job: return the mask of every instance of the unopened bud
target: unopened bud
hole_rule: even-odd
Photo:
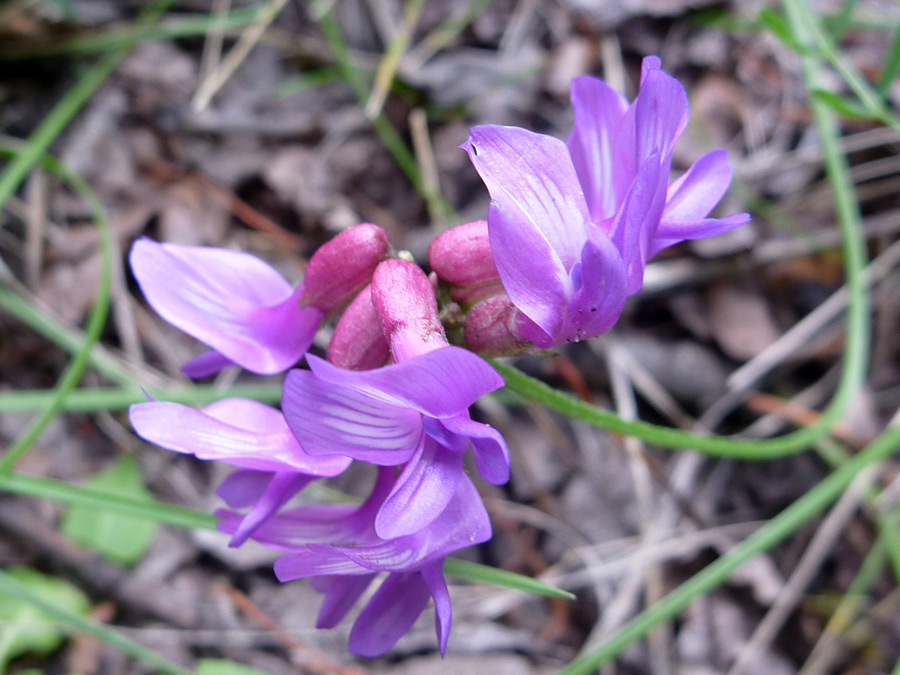
[[[389,244],[387,235],[381,227],[371,224],[361,224],[350,228],[339,234],[316,251],[310,259],[306,271],[302,303],[313,306],[327,313],[342,307],[365,285],[370,282],[375,269],[388,254]]]
[[[517,336],[522,315],[506,294],[494,296],[476,304],[467,312],[464,333],[465,340],[471,350],[481,355],[488,356],[510,355],[528,352],[534,347],[531,343]]]
[[[395,360],[402,361],[448,344],[439,317],[434,288],[424,272],[415,263],[397,259],[389,259],[380,264],[373,275],[372,288],[372,300],[386,338],[390,341],[391,347]]]
[[[450,294],[452,300],[465,309],[492,296],[505,295],[506,292],[500,280],[474,286],[456,287],[451,288]]]
[[[389,344],[384,335],[381,324],[372,301],[371,284],[363,288],[346,309],[337,325],[327,348],[327,356],[329,361],[338,367],[350,370],[368,370],[383,366],[387,361],[389,353]]]
[[[479,285],[499,280],[499,275],[491,252],[486,221],[475,221],[454,227],[444,232],[433,240],[428,250],[429,264],[441,279],[455,286],[470,286]]]

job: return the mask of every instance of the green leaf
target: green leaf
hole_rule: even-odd
[[[883,70],[876,89],[883,98],[887,96],[895,78],[900,70],[900,25],[896,30],[884,62]]]
[[[66,635],[57,619],[38,608],[16,597],[0,592],[0,672],[5,672],[5,667],[12,658],[27,653],[48,653],[59,647]],[[82,615],[86,615],[90,607],[89,600],[81,591],[64,580],[44,575],[28,567],[17,567],[6,570],[7,575],[36,595],[57,606]]]
[[[121,514],[112,509],[101,510],[85,506],[73,506],[67,512],[60,527],[64,534],[81,545],[95,550],[114,562],[129,565],[139,561],[149,546],[156,530],[157,524],[151,521]],[[94,476],[87,485],[97,492],[126,497],[140,501],[152,501],[152,495],[144,486],[138,465],[133,456],[125,455],[109,469]]]
[[[758,15],[760,19],[770,32],[791,49],[799,54],[808,53],[810,50],[798,41],[792,32],[783,14],[767,7],[760,10]]]
[[[543,596],[565,598],[573,601],[577,597],[572,593],[523,575],[480,564],[453,558],[447,558],[444,567],[444,572],[451,576],[487,584],[499,586]]]
[[[225,659],[198,659],[195,675],[269,675],[263,671]]]
[[[821,101],[826,104],[839,114],[845,117],[857,119],[872,119],[872,115],[866,107],[848,100],[841,96],[825,89],[815,89],[812,93],[813,97]]]

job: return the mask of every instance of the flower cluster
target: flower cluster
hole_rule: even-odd
[[[164,319],[211,347],[210,351],[184,365],[185,374],[201,378],[233,364],[263,374],[286,372],[280,410],[246,399],[229,398],[200,409],[154,400],[131,407],[130,419],[138,435],[165,448],[238,467],[217,489],[228,508],[219,511],[220,527],[237,547],[250,538],[285,553],[274,567],[280,581],[308,578],[324,596],[317,625],[326,629],[340,622],[380,572],[388,574],[357,616],[349,637],[352,652],[375,657],[393,646],[433,598],[439,647],[444,654],[451,624],[451,607],[442,568],[449,553],[490,539],[491,529],[485,508],[463,465],[469,449],[478,475],[490,484],[506,483],[510,470],[507,444],[496,430],[471,418],[469,408],[480,397],[504,385],[501,376],[476,353],[515,353],[600,335],[614,325],[628,296],[640,290],[646,261],[667,245],[732,229],[747,221],[745,213],[721,219],[707,217],[731,181],[731,170],[721,149],[707,154],[671,186],[668,182],[673,146],[688,120],[685,90],[650,57],[644,61],[640,93],[632,105],[600,80],[583,76],[572,83],[575,127],[567,142],[512,127],[476,126],[464,146],[493,198],[487,219],[453,228],[436,239],[429,248],[430,278],[415,264],[392,254],[385,231],[369,223],[350,228],[316,251],[308,262],[304,281],[295,289],[267,264],[245,253],[140,240],[132,248],[130,264],[147,301]],[[287,503],[313,481],[340,475],[353,461],[374,465],[375,484],[362,504],[311,504],[285,509]],[[434,292],[439,279],[448,286],[451,301],[465,313],[464,348],[448,344]],[[324,359],[307,353],[322,322],[337,319]]]
[[[546,348],[604,334],[615,324],[628,296],[641,290],[646,262],[664,248],[682,241],[724,233],[749,221],[748,213],[718,219],[708,217],[727,189],[733,174],[723,149],[713,150],[702,157],[682,176],[669,186],[673,146],[686,127],[689,113],[687,95],[679,82],[661,70],[659,58],[651,56],[643,60],[639,94],[631,104],[600,79],[586,76],[573,80],[571,94],[575,123],[567,141],[517,128],[491,125],[474,127],[464,147],[492,197],[486,224],[472,224],[446,232],[431,245],[429,262],[443,280],[468,292],[473,305],[467,315],[465,335],[469,346],[480,353],[502,353],[531,344]]]

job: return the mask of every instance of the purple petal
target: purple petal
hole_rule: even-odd
[[[613,160],[613,147],[619,124],[628,107],[628,101],[599,78],[584,76],[573,80],[571,87],[571,98],[575,121],[573,130],[566,142],[577,174],[584,192],[592,220],[597,223],[612,216],[616,207],[616,195],[613,188],[613,177],[617,169]]]
[[[350,458],[336,455],[324,456],[312,456],[304,451],[290,431],[282,415],[278,410],[252,400],[233,398],[217,402],[201,410],[170,402],[151,402],[132,405],[129,410],[129,417],[136,432],[145,439],[170,450],[194,455],[200,459],[217,459],[242,468],[264,471],[293,471],[322,476],[333,476],[342,472],[350,463]]]
[[[749,222],[751,218],[750,213],[739,213],[719,219],[711,218],[688,222],[682,222],[662,220],[656,236],[652,241],[649,251],[650,259],[665,248],[686,240],[708,237],[728,232]]]
[[[661,69],[661,59],[655,55],[648,55],[642,60],[641,69],[640,84],[642,87],[647,77],[650,73]]]
[[[306,474],[290,473],[275,473],[262,495],[247,514],[242,518],[229,543],[229,547],[237,547],[244,543],[264,521],[268,519],[290,499],[315,478]]]
[[[577,261],[585,239],[589,214],[581,186],[565,144],[557,139],[513,127],[477,126],[472,129],[466,146],[471,160],[489,189],[492,199],[488,220],[491,249],[504,287],[514,304],[548,334],[554,334],[562,320],[571,289],[568,272]]]
[[[336,541],[342,541],[345,537],[363,533],[371,527],[371,517],[364,523],[359,522],[355,516],[360,507],[352,504],[308,506],[289,510],[270,517],[253,532],[252,538],[271,548],[287,551],[305,551],[306,546],[311,543],[326,543]],[[218,524],[218,529],[227,534],[236,534],[244,515],[220,509],[215,514],[222,519]]]
[[[313,355],[308,355],[307,360],[316,378],[333,385],[357,391],[391,405],[406,406],[433,417],[445,417],[455,415],[465,410],[481,396],[505,385],[502,377],[484,359],[460,347],[449,346],[436,349],[412,359],[369,371],[349,371],[341,369]]]
[[[423,440],[418,453],[408,462],[387,499],[379,511],[375,521],[376,534],[383,539],[392,539],[415,533],[428,526],[442,512],[454,495],[463,471],[463,456],[459,453],[445,450],[431,436],[423,435]]]
[[[682,85],[674,78],[657,68],[647,70],[643,77],[639,93],[634,103],[637,149],[636,161],[638,166],[654,154],[658,154],[661,161],[667,164],[675,143],[686,127],[689,115],[689,105],[687,95]]]
[[[366,542],[377,542],[373,523],[377,512],[395,483],[394,469],[382,469],[370,495],[363,504],[335,504],[302,506],[270,517],[254,532],[253,538],[269,547],[289,551],[305,551],[309,543],[338,543],[353,542],[359,545]],[[222,510],[216,514],[225,519],[219,523],[219,529],[227,533],[234,533],[240,519],[239,515]]]
[[[250,370],[262,373],[280,372],[297,362],[310,345],[323,315],[319,309],[299,305],[303,287],[294,290],[272,267],[248,254],[227,250],[156,243],[142,238],[134,243],[130,257],[131,266],[148,302],[165,320],[212,347],[226,358]]]
[[[582,255],[582,262],[578,270],[576,291],[569,306],[567,316],[561,332],[557,337],[557,342],[576,341],[597,336],[609,331],[616,322],[625,304],[627,284],[625,267],[617,249],[608,238],[599,233],[597,239],[586,242]]]
[[[627,285],[627,293],[631,295],[639,291],[643,283],[643,273],[649,249],[649,243],[657,228],[664,204],[664,187],[659,180],[661,176],[659,162],[654,156],[641,165],[639,172],[633,180],[610,228],[609,237],[620,253],[626,269]]]
[[[447,643],[452,623],[452,607],[449,593],[443,573],[443,566],[444,560],[440,560],[421,568],[420,572],[434,601],[435,609],[435,625],[437,637],[442,657],[445,656]]]
[[[386,652],[410,629],[425,607],[430,597],[430,590],[419,573],[411,574],[393,574],[388,576],[361,612],[354,624],[349,637],[349,650],[355,654],[367,657],[376,657]]]
[[[520,128],[495,125],[483,125],[471,128],[469,138],[464,146],[473,164],[489,190],[493,201],[514,204],[527,219],[523,226],[533,227],[548,244],[567,270],[576,261],[586,234],[585,225],[588,220],[586,204],[574,166],[565,143],[551,136],[536,133]]]
[[[240,469],[227,476],[216,490],[216,494],[230,507],[241,509],[251,507],[261,497],[275,473],[268,471],[258,471],[246,469]]]
[[[180,369],[183,374],[193,379],[198,379],[210,376],[216,374],[226,367],[236,366],[237,364],[215,350],[211,350],[200,355],[186,362]]]
[[[370,568],[365,567],[352,560],[330,547],[317,544],[311,544],[308,551],[301,552],[283,556],[276,560],[273,567],[276,577],[281,583],[297,579],[325,575],[362,575],[371,573]]]
[[[687,222],[704,219],[720,201],[731,182],[733,171],[724,149],[720,148],[706,153],[693,164],[688,171],[671,184],[668,189],[666,206],[663,215],[664,220]]]
[[[310,371],[292,370],[285,379],[282,405],[286,421],[304,449],[312,455],[340,453],[350,457],[380,465],[396,465],[407,461],[415,451],[422,433],[422,415],[409,408],[388,403],[360,390],[326,381]],[[310,362],[318,361],[348,376],[361,375],[365,372],[344,371],[310,356]]]
[[[369,575],[318,577],[310,582],[316,590],[325,594],[317,619],[316,627],[322,629],[332,628],[340,622],[375,578],[376,574]],[[325,580],[325,584],[320,583]],[[313,582],[321,582],[317,584]]]
[[[503,436],[493,427],[473,420],[466,416],[459,416],[441,420],[441,425],[448,431],[458,436],[470,439],[473,447],[473,452],[479,475],[486,481],[492,484],[499,485],[508,481],[510,472],[509,451]]]
[[[488,540],[491,535],[490,521],[479,494],[469,478],[462,472],[454,497],[436,519],[425,529],[410,535],[357,547],[347,546],[330,547],[311,545],[309,549],[324,553],[324,549],[329,548],[342,554],[364,568],[374,571],[398,571],[418,569],[423,565],[445,556],[454,551]]]

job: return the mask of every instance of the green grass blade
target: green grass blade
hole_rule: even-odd
[[[876,87],[878,94],[884,99],[887,95],[894,80],[897,76],[900,69],[900,26],[898,26],[895,32],[886,57],[882,72]]]
[[[384,114],[380,113],[370,121],[378,135],[405,175],[422,197],[447,218],[452,214],[452,209],[440,195],[435,195],[423,179],[416,159],[394,127]],[[369,84],[354,62],[333,12],[329,10],[319,18],[319,25],[330,47],[338,66],[360,104],[365,106],[369,96]]]
[[[13,194],[27,174],[90,97],[127,54],[127,49],[121,49],[106,55],[86,72],[80,78],[38,126],[29,139],[25,150],[13,160],[0,174],[0,207]],[[141,26],[143,31],[148,31],[173,0],[156,0],[141,13]]]
[[[562,672],[566,675],[587,674],[616,656],[659,624],[676,616],[696,598],[718,588],[740,566],[754,556],[773,547],[823,510],[840,495],[859,473],[869,466],[890,456],[900,444],[900,427],[886,432],[861,452],[850,458],[824,480],[730,552],[705,568],[619,630],[597,649],[573,662]],[[823,102],[812,99],[814,118],[822,140],[827,174],[832,187],[838,219],[844,238],[844,252],[851,295],[856,292],[856,307],[851,303],[848,325],[848,353],[839,390],[825,414],[833,413],[837,402],[845,405],[865,374],[869,320],[868,295],[862,291],[862,280],[859,274],[865,259],[858,223],[859,215],[847,165],[839,149],[837,125],[831,112]],[[784,0],[791,31],[803,42],[809,41],[809,25],[803,0]],[[807,54],[801,57],[805,83],[810,94],[817,88],[818,63]],[[851,356],[849,344],[860,340]],[[850,266],[859,264],[859,268],[852,271]]]
[[[15,494],[49,499],[67,504],[99,509],[111,510],[123,515],[146,519],[173,526],[196,529],[216,530],[217,518],[212,514],[154,500],[135,499],[81,486],[71,485],[63,481],[21,474],[13,474],[0,478],[0,490]],[[450,558],[445,562],[445,572],[451,576],[551,597],[574,599],[574,594],[525,576],[479,564]]]
[[[822,511],[842,493],[858,474],[869,466],[890,456],[900,445],[900,428],[896,428],[883,435],[864,450],[853,457],[819,484],[728,553],[703,569],[647,610],[643,612],[616,632],[596,650],[575,660],[562,670],[560,675],[587,675],[617,656],[635,641],[643,637],[659,624],[673,618],[686,608],[693,600],[714,590],[726,582],[730,575],[748,560],[778,544]]]
[[[75,189],[89,205],[98,228],[102,260],[98,292],[88,320],[85,338],[81,346],[64,370],[56,386],[52,401],[0,459],[0,477],[8,473],[28,450],[50,422],[61,410],[67,396],[78,384],[87,367],[92,349],[98,340],[105,324],[110,302],[110,290],[113,255],[111,230],[102,205],[90,186],[78,175],[67,170],[63,165],[45,161],[49,167],[54,170]]]
[[[35,331],[74,355],[80,351],[87,338],[84,332],[61,325],[6,287],[0,287],[0,307]],[[126,370],[105,352],[93,349],[89,356],[89,363],[97,372],[112,381],[126,387],[136,387],[135,377]],[[1,399],[5,394],[0,394]]]
[[[154,399],[196,406],[203,406],[227,398],[245,398],[269,404],[281,402],[282,386],[273,384],[235,384],[226,389],[216,385],[198,385],[180,388],[148,389],[146,394],[141,390],[130,387],[116,388],[85,388],[73,390],[62,404],[60,410],[71,412],[92,412],[100,410],[115,411],[127,410],[130,405],[147,401],[147,395]],[[30,390],[15,392],[0,392],[0,413],[42,411],[52,404],[56,395],[54,391],[40,390]]]
[[[167,19],[148,29],[140,23],[120,28],[104,29],[100,32],[53,41],[46,41],[39,44],[18,45],[14,43],[0,46],[0,61],[15,61],[67,54],[78,55],[89,55],[127,48],[145,42],[180,39],[190,37],[204,35],[214,28],[225,30],[239,28],[254,23],[266,6],[261,5],[234,8],[221,16],[210,16],[206,14],[186,15]]]
[[[447,575],[480,583],[504,587],[537,595],[575,600],[576,596],[572,593],[529,577],[489,566],[453,558],[447,558],[444,567],[444,571]]]
[[[14,494],[48,499],[62,503],[100,509],[109,509],[125,515],[142,518],[177,527],[215,530],[217,519],[212,514],[154,500],[146,500],[134,499],[67,483],[63,481],[14,473],[0,478],[0,490]]]
[[[827,23],[835,41],[839,41],[850,25],[858,0],[845,0],[841,7],[840,11],[830,19]]]
[[[176,675],[190,675],[190,671],[172,662],[108,626],[63,608],[32,592],[5,572],[0,569],[0,591],[34,606],[77,630],[91,635],[100,640],[117,648],[127,655],[156,669],[160,672]]]

